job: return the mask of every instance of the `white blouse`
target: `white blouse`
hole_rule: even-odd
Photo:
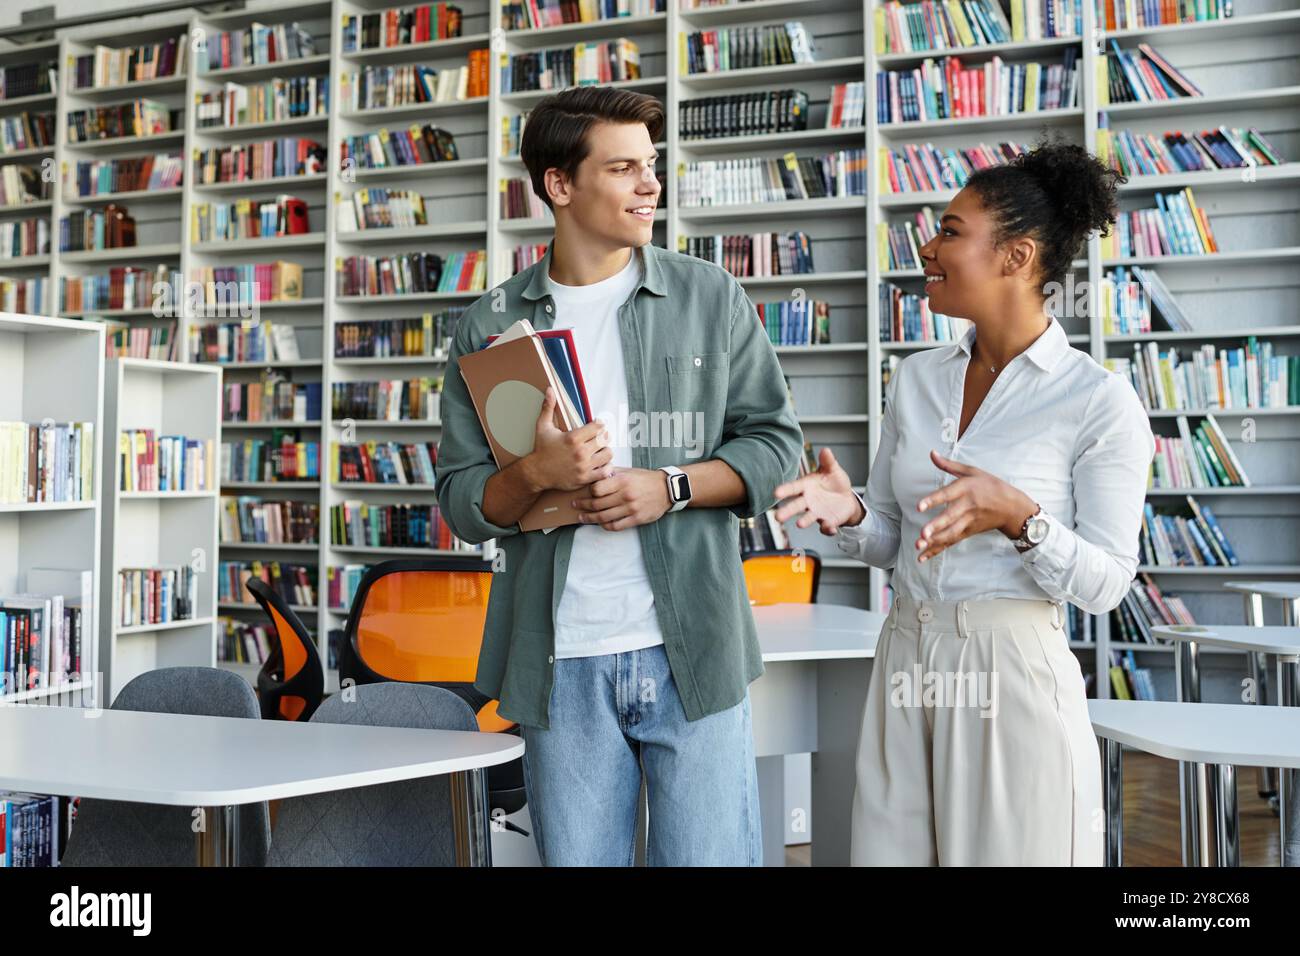
[[[1045,332],[1001,371],[960,440],[957,435],[962,410],[964,381],[977,328],[971,327],[960,342],[912,354],[898,363],[889,381],[880,442],[862,501],[867,515],[858,526],[841,527],[836,536],[840,549],[868,564],[892,569],[891,586],[919,601],[1002,598],[1051,598],[1099,615],[1118,606],[1135,575],[1146,485],[1155,447],[1149,420],[1131,384],[1070,346],[1060,322],[1053,318]],[[929,456],[931,448],[943,456],[988,471],[1017,487],[1040,505],[1050,527],[1045,540],[1022,554],[999,529],[970,536],[921,563],[915,543],[926,523],[944,512],[944,504],[917,512],[920,499],[958,478],[936,467]]]

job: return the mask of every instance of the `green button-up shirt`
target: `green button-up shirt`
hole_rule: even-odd
[[[731,507],[688,507],[637,528],[669,664],[689,721],[738,705],[763,666],[739,556],[739,518],[759,515],[774,503],[774,487],[795,477],[803,440],[773,347],[740,282],[712,263],[647,244],[638,248],[642,279],[618,312],[628,394],[628,419],[633,465],[643,470],[715,459],[725,461],[745,482],[745,502]],[[553,676],[555,614],[564,588],[576,524],[545,533],[492,524],[482,513],[484,485],[497,469],[459,369],[459,359],[524,317],[539,331],[554,326],[555,314],[549,250],[540,261],[481,296],[459,319],[448,358],[441,400],[442,436],[436,462],[436,493],[443,518],[457,536],[473,544],[496,538],[504,556],[494,573],[475,687],[499,702],[499,714],[518,723],[547,729]],[[639,441],[635,432],[637,421],[647,424]]]

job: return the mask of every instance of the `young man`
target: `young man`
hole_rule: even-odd
[[[535,192],[555,213],[555,235],[543,259],[479,298],[459,320],[448,360],[441,403],[443,430],[436,467],[438,500],[448,526],[466,542],[497,538],[506,560],[494,576],[475,687],[500,702],[499,713],[522,726],[525,778],[536,843],[545,865],[630,865],[633,861],[636,808],[643,769],[650,806],[646,861],[653,865],[754,865],[762,862],[759,811],[747,687],[763,670],[738,550],[738,521],[773,505],[773,488],[796,474],[802,439],[774,350],[740,284],[718,266],[650,244],[660,190],[654,167],[665,116],[657,99],[630,91],[588,87],[553,94],[530,112],[520,150]],[[540,409],[533,452],[498,472],[459,371],[459,358],[523,317],[536,328],[571,327],[595,420],[566,434],[552,425],[553,389]],[[584,523],[521,534],[516,523],[543,490],[571,490]]]

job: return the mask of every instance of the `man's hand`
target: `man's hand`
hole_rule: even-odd
[[[666,474],[658,469],[615,469],[612,477],[601,479],[591,485],[586,496],[576,498],[573,503],[580,513],[579,518],[583,524],[597,524],[611,532],[654,522],[669,510],[672,504],[668,490]]]
[[[915,546],[922,552],[917,560],[921,562],[969,536],[991,530],[999,530],[1009,538],[1017,538],[1025,519],[1035,511],[1036,503],[1023,492],[994,475],[969,465],[948,459],[931,450],[931,459],[941,470],[957,476],[957,480],[918,501],[918,511],[923,512],[938,504],[947,504],[945,510],[924,526]]]
[[[775,515],[778,521],[783,522],[795,515],[799,515],[795,527],[804,528],[817,521],[822,535],[834,535],[841,525],[857,526],[866,517],[853,491],[849,477],[836,460],[830,449],[824,447],[820,452],[818,470],[795,480],[778,486],[774,491],[776,497],[783,500]]]
[[[553,415],[557,400],[554,388],[548,386],[536,425],[534,450],[524,458],[531,485],[539,492],[554,488],[569,491],[575,491],[611,474],[612,451],[608,446],[610,439],[599,419],[567,432],[561,430],[554,424]]]

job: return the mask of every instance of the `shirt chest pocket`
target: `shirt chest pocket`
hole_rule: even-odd
[[[720,415],[725,409],[729,376],[729,354],[725,352],[699,352],[666,356],[671,410],[677,412],[701,412]]]

